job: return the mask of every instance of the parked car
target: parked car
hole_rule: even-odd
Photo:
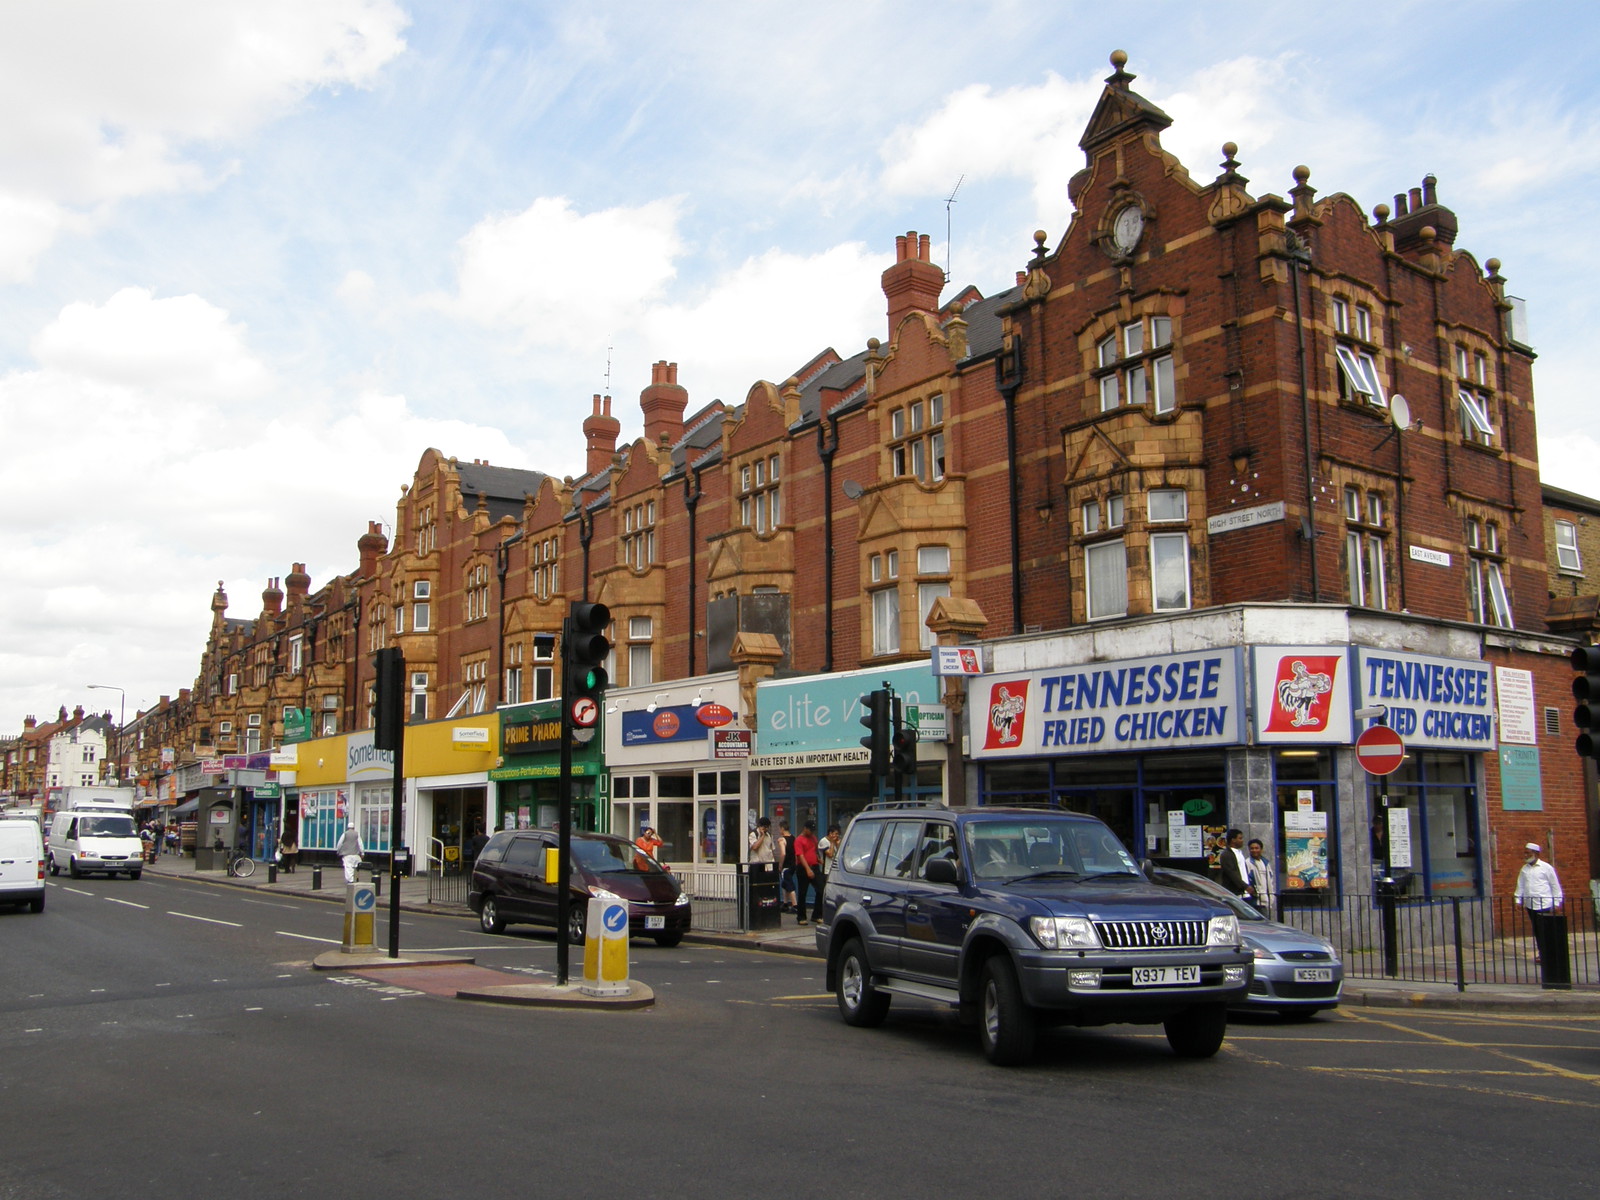
[[[1326,939],[1293,926],[1270,919],[1248,902],[1235,896],[1213,881],[1192,873],[1174,869],[1151,867],[1147,872],[1154,883],[1225,902],[1239,918],[1244,941],[1254,954],[1254,968],[1249,990],[1234,1006],[1239,1009],[1274,1011],[1285,1017],[1307,1018],[1321,1010],[1337,1006],[1342,992],[1343,967],[1336,948]]]
[[[1251,959],[1229,905],[1151,884],[1110,829],[1094,817],[1059,810],[882,806],[864,810],[850,825],[827,879],[816,937],[843,1020],[858,1027],[881,1024],[895,995],[948,1004],[976,1027],[989,1060],[1006,1066],[1030,1059],[1039,1024],[1161,1023],[1174,1053],[1209,1058],[1226,1038],[1227,1008],[1247,991]]]
[[[616,897],[629,902],[630,936],[649,936],[662,946],[676,946],[690,926],[692,904],[676,878],[651,856],[624,837],[574,831],[570,841],[571,863],[568,942],[584,941],[588,899]],[[546,882],[546,852],[557,847],[558,833],[552,829],[496,832],[486,843],[474,863],[469,884],[468,902],[486,932],[499,934],[511,923],[531,923],[556,926],[557,896],[555,884]]]
[[[45,903],[45,854],[40,823],[31,816],[14,818],[0,818],[0,904],[27,905],[33,913],[42,913]]]

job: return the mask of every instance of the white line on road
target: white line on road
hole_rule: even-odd
[[[258,1007],[246,1007],[245,1010],[247,1012],[258,1012],[263,1011],[262,1007],[256,1006]]]
[[[342,944],[341,939],[333,939],[300,934],[287,931],[276,931],[277,935],[330,944]]]
[[[63,890],[81,895],[90,896],[96,895],[93,893],[64,885],[63,886]]]
[[[144,909],[148,910],[149,906],[113,897],[104,897],[110,902],[116,903],[140,909]]]
[[[420,947],[414,948],[417,953],[436,953],[473,951],[477,952],[490,951],[512,951],[539,947],[531,947],[520,945],[468,945],[470,946]],[[554,950],[554,945],[544,948]]]
[[[168,914],[188,919],[238,928],[243,928],[242,924],[228,921],[210,918],[178,912],[171,910],[167,910]]]

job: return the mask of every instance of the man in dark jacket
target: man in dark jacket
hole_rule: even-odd
[[[1235,827],[1227,832],[1227,844],[1220,856],[1221,883],[1233,894],[1248,899],[1254,899],[1254,892],[1248,859],[1244,846],[1244,833]]]

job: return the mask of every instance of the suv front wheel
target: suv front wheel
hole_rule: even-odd
[[[1209,1058],[1216,1054],[1224,1041],[1227,1025],[1227,1011],[1224,1004],[1196,1006],[1176,1014],[1164,1021],[1164,1029],[1171,1049],[1180,1057]]]
[[[871,980],[871,974],[860,939],[852,939],[843,946],[839,959],[836,992],[838,1006],[842,1017],[847,1024],[858,1027],[873,1027],[882,1023],[889,1009],[890,996],[877,990]]]
[[[980,1010],[979,1031],[983,1051],[991,1063],[1004,1066],[1017,1065],[1031,1058],[1035,1042],[1036,1024],[1034,1015],[1025,1002],[1011,961],[998,953],[984,963],[980,984]]]

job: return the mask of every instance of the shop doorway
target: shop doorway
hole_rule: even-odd
[[[444,874],[455,874],[466,867],[466,846],[477,833],[486,832],[486,789],[483,785],[459,788],[430,789],[427,794],[432,801],[432,824],[429,852],[430,863],[437,863]]]

